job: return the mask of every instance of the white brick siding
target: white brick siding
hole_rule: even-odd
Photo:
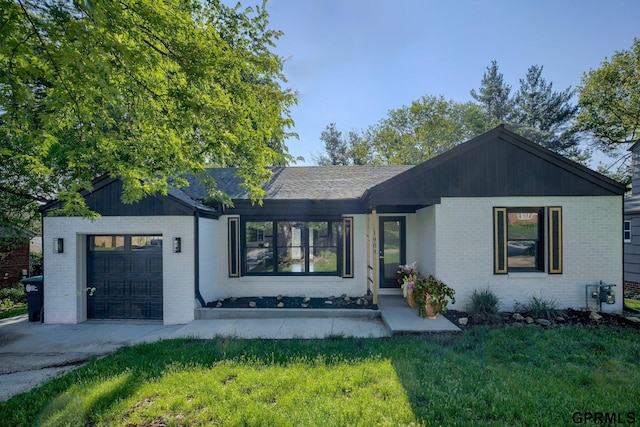
[[[573,197],[443,198],[440,204],[420,211],[418,222],[421,236],[419,245],[427,256],[420,254],[418,258],[428,271],[435,265],[434,273],[442,280],[456,290],[457,303],[453,308],[464,309],[473,290],[488,287],[502,298],[503,309],[512,310],[515,302],[524,302],[534,294],[556,299],[561,307],[585,308],[585,284],[594,284],[600,281],[616,284],[617,299],[614,305],[602,304],[603,311],[622,310],[622,202],[620,196],[604,197]],[[511,273],[507,275],[493,275],[493,206],[508,207],[539,207],[562,206],[563,249],[563,273],[556,275],[542,273]],[[435,222],[437,232],[435,236],[435,253],[431,254],[433,250],[431,225]],[[431,210],[435,210],[435,221],[433,219]],[[595,300],[590,300],[590,304],[595,307]],[[547,250],[545,229],[545,255]],[[435,261],[428,258],[434,256]]]
[[[163,324],[182,324],[194,319],[194,285],[195,281],[194,248],[194,216],[148,216],[146,217],[103,217],[93,221],[74,217],[44,217],[43,247],[45,279],[44,290],[44,317],[46,323],[78,323],[86,320],[86,292],[87,285],[86,262],[86,236],[98,234],[162,234],[165,241],[163,248]],[[53,253],[53,238],[64,238],[64,254]],[[182,237],[182,253],[173,253],[171,241],[173,237]]]

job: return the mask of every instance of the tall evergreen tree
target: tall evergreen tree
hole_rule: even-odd
[[[472,89],[470,93],[473,98],[480,103],[483,108],[490,116],[495,118],[502,122],[506,121],[513,109],[513,104],[510,96],[511,86],[504,83],[503,74],[499,72],[498,68],[497,61],[493,60],[485,73],[484,73],[479,90]]]
[[[575,133],[572,128],[572,122],[578,112],[578,107],[571,104],[571,99],[576,91],[570,87],[559,92],[553,90],[553,83],[547,83],[542,76],[543,66],[532,65],[528,70],[524,79],[520,79],[520,86],[513,99],[514,109],[508,120],[519,133],[552,150],[564,154],[575,154],[579,143]]]
[[[330,123],[321,134],[320,139],[324,144],[325,154],[321,155],[317,162],[321,165],[345,165],[349,164],[349,156],[347,143],[342,136],[342,132],[337,129],[335,123]]]

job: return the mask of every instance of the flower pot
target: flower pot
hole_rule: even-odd
[[[409,306],[409,307],[414,308],[416,307],[416,304],[413,298],[412,294],[412,290],[408,290],[410,291],[407,291],[406,299]]]
[[[436,304],[435,307],[430,303],[431,299],[431,296],[427,294],[426,298],[425,307],[425,317],[432,320],[436,318],[438,313],[440,313],[442,309],[440,305],[441,304]]]

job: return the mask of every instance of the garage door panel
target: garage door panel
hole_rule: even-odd
[[[92,296],[87,296],[88,307],[87,314],[88,318],[109,319],[162,319],[162,296],[163,292],[161,236],[90,236],[87,260],[88,285],[97,289]],[[117,245],[117,250],[109,249]]]
[[[145,296],[149,295],[148,287],[148,283],[146,279],[142,278],[132,278],[130,282],[130,287],[131,295],[136,296]]]
[[[163,310],[163,305],[160,301],[160,303],[156,302],[152,302],[150,303],[149,304],[149,313],[148,311],[149,318],[154,319],[160,319],[162,318]]]
[[[162,259],[161,255],[158,257],[150,258],[148,261],[148,272],[153,273],[162,273]]]
[[[148,295],[153,296],[162,296],[163,292],[163,285],[161,281],[160,282],[153,280],[155,281],[149,281],[148,284]]]
[[[122,274],[127,272],[126,266],[126,262],[124,258],[121,254],[100,254],[103,256],[109,257],[107,264],[107,271],[104,273],[115,274]]]

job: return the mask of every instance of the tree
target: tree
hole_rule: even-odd
[[[457,103],[440,96],[424,96],[418,100],[414,101],[410,106],[404,106],[396,110],[390,110],[387,117],[369,129],[367,133],[369,142],[373,148],[376,157],[384,164],[418,164],[446,151],[458,144],[478,135],[488,130],[498,123],[488,117],[480,106],[471,102],[465,103]]]
[[[520,86],[513,99],[513,112],[509,117],[509,121],[517,132],[554,151],[563,154],[577,154],[576,150],[579,142],[572,127],[572,120],[576,117],[577,107],[570,102],[575,92],[571,87],[559,92],[553,91],[553,83],[548,83],[542,76],[543,66],[534,65],[529,68],[524,79],[520,79]]]
[[[349,164],[349,160],[348,147],[346,141],[343,139],[341,131],[337,130],[335,123],[330,123],[321,134],[320,139],[324,144],[325,154],[321,155],[317,161],[319,165],[345,165]]]
[[[511,86],[505,84],[503,74],[499,73],[497,62],[493,60],[484,75],[477,93],[473,88],[470,93],[473,98],[481,104],[486,113],[504,123],[510,115],[513,109],[513,103],[510,97]]]
[[[605,60],[598,69],[591,70],[583,75],[581,85],[578,89],[580,110],[576,122],[577,129],[591,133],[598,147],[608,154],[621,157],[626,157],[624,153],[630,144],[640,141],[640,40],[635,38],[631,50],[615,52],[610,61]],[[622,170],[626,167],[621,161]]]
[[[281,87],[283,60],[270,51],[281,33],[268,28],[268,17],[264,5],[251,9],[229,8],[217,0],[187,0],[175,2],[156,0],[121,0],[117,2],[54,0],[0,0],[0,141],[0,198],[14,197],[25,210],[56,198],[64,202],[63,214],[92,216],[77,190],[91,188],[91,180],[102,173],[121,178],[124,187],[123,202],[132,202],[152,193],[166,194],[169,185],[187,185],[180,176],[188,172],[202,175],[206,165],[236,166],[255,202],[264,194],[259,185],[269,177],[268,166],[286,161],[285,130],[293,124],[288,110],[296,101],[295,94]],[[21,219],[3,207],[1,224],[16,224]],[[210,195],[224,198],[212,185]]]

